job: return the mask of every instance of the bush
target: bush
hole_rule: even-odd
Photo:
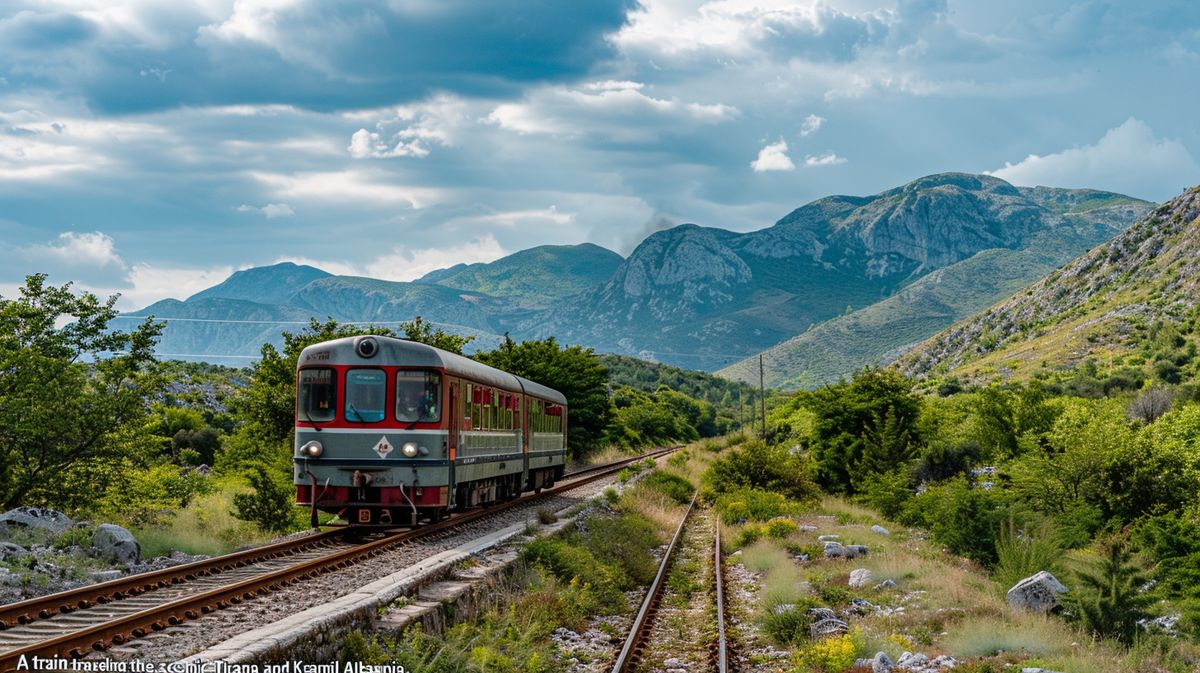
[[[885,518],[893,520],[897,519],[906,505],[914,496],[908,477],[903,472],[895,472],[870,474],[860,482],[861,493],[858,499],[867,506],[876,510]]]
[[[795,654],[793,660],[798,670],[804,672],[840,673],[852,667],[863,647],[863,639],[859,631],[855,629],[848,633],[822,640],[800,649]]]
[[[1002,589],[1007,589],[1023,579],[1043,570],[1059,576],[1064,549],[1056,532],[1047,522],[1037,526],[1030,526],[1020,529],[1012,518],[1002,527],[996,543],[997,562],[993,574]]]
[[[764,527],[764,532],[767,537],[774,539],[781,539],[785,538],[799,530],[798,526],[794,521],[784,518],[777,518],[768,521]]]
[[[964,477],[958,477],[931,488],[912,500],[906,508],[902,519],[904,523],[927,528],[938,543],[944,545],[952,553],[970,558],[986,565],[992,565],[996,559],[995,539],[1000,521],[1006,515],[1003,510],[1005,503],[991,491],[971,487]]]
[[[792,513],[797,507],[780,494],[754,488],[747,488],[726,493],[718,497],[714,505],[725,523],[730,524],[737,523],[743,520],[750,521],[765,521]]]
[[[760,442],[751,442],[743,447],[729,452],[715,460],[701,478],[710,492],[720,494],[752,488],[768,491],[800,501],[814,499],[818,491],[809,476],[806,464],[803,458],[782,447],[768,447]]]
[[[265,531],[279,533],[288,531],[293,525],[292,489],[270,475],[265,466],[258,465],[247,475],[252,489],[250,493],[240,493],[234,496],[233,501],[236,516],[240,519],[255,523]]]
[[[692,484],[681,476],[659,470],[655,470],[646,476],[641,483],[646,487],[666,495],[678,504],[689,504],[692,498],[694,489]]]
[[[542,538],[529,543],[521,554],[527,563],[539,566],[564,583],[586,586],[595,591],[598,604],[608,613],[614,613],[625,608],[623,595],[619,587],[627,584],[618,574],[599,560],[587,549],[572,545],[562,540]]]
[[[653,524],[646,517],[636,514],[623,514],[612,518],[591,518],[588,523],[589,532],[586,545],[594,556],[615,567],[636,584],[648,584],[657,572],[657,563],[649,552],[661,543]],[[626,582],[621,588],[631,588]]]
[[[811,621],[808,610],[819,606],[814,598],[805,598],[796,603],[775,605],[764,605],[765,611],[760,621],[763,632],[776,643],[784,646],[797,644],[805,641],[809,634],[809,626]],[[787,609],[778,609],[782,607],[787,607]]]

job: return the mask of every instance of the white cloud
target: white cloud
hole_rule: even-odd
[[[825,120],[824,118],[813,114],[809,114],[804,121],[799,132],[799,137],[806,137],[815,133],[820,129]]]
[[[164,266],[150,263],[138,263],[130,269],[127,277],[130,287],[119,289],[122,295],[117,306],[123,310],[141,308],[166,298],[183,299],[222,282],[232,274],[234,270],[231,266],[219,266],[208,269]]]
[[[56,240],[45,244],[33,245],[19,249],[19,255],[25,262],[36,266],[35,270],[51,272],[88,285],[114,286],[123,284],[128,268],[125,262],[118,253],[113,239],[106,234],[98,231],[85,233],[67,232],[60,234]]]
[[[382,139],[381,134],[360,129],[352,135],[351,142],[347,149],[352,157],[360,159],[367,158],[404,157],[408,156],[420,158],[427,156],[430,152],[416,140],[408,142],[397,140],[394,145],[390,145]]]
[[[988,174],[1025,186],[1086,187],[1110,190],[1155,200],[1165,200],[1200,181],[1200,167],[1180,140],[1158,138],[1147,124],[1131,116],[1121,125],[1110,130],[1095,144],[1076,147],[1043,156],[1031,154],[1016,164],[1010,163]]]
[[[400,106],[388,112],[386,116],[376,122],[374,132],[362,127],[355,132],[347,149],[353,158],[415,157],[421,158],[429,155],[433,144],[449,147],[453,146],[463,126],[471,122],[465,102],[460,98],[445,94],[440,94],[420,103]],[[378,112],[366,111],[346,114],[346,118],[358,120],[378,116]]]
[[[500,245],[493,235],[489,233],[455,247],[410,249],[399,245],[390,253],[379,257],[367,264],[364,270],[366,275],[375,278],[400,281],[409,281],[414,280],[434,270],[445,268],[461,263],[492,262],[508,254]]]
[[[245,204],[239,205],[235,210],[241,213],[254,213],[263,215],[268,220],[280,217],[290,217],[296,213],[287,203],[269,203],[260,208]]]
[[[707,126],[730,121],[741,115],[736,107],[718,103],[711,104],[656,98],[642,92],[642,85],[635,82],[606,81],[588,84],[582,90],[559,87],[543,88],[530,93],[523,102],[504,104],[495,107],[484,121],[521,134],[547,134],[569,136],[595,134],[623,141],[650,141],[665,131]]]
[[[444,195],[441,189],[390,184],[388,175],[371,171],[346,170],[334,172],[309,172],[286,175],[275,173],[251,172],[250,175],[271,189],[277,197],[303,201],[320,201],[347,204],[365,202],[376,205],[407,205],[413,208],[422,208],[442,200]]]
[[[459,223],[482,224],[514,228],[520,225],[534,223],[564,225],[571,224],[575,219],[575,213],[560,212],[556,206],[552,205],[544,209],[535,209],[508,211],[469,217],[459,218],[451,223]]]
[[[820,166],[835,165],[845,163],[847,160],[830,151],[819,155],[810,155],[805,158],[805,166],[811,167]]]
[[[780,140],[779,142],[766,145],[760,151],[757,158],[749,164],[755,172],[782,171],[792,171],[796,166],[787,155],[788,147],[786,141]]]

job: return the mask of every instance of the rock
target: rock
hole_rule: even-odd
[[[832,618],[814,622],[810,627],[810,634],[813,639],[818,639],[827,636],[849,632],[849,627],[847,623],[837,618]]]
[[[780,615],[791,611],[797,608],[797,604],[780,604],[772,607],[772,613],[776,615]]]
[[[836,619],[837,617],[836,613],[831,608],[810,608],[808,611],[810,622],[815,623],[831,619]]]
[[[104,571],[94,571],[89,574],[89,578],[96,583],[101,583],[121,578],[125,574],[119,570],[106,570]]]
[[[127,530],[119,526],[111,524],[100,524],[93,536],[92,545],[98,557],[109,561],[128,565],[137,563],[140,557],[140,546],[132,534]]]
[[[53,509],[34,507],[19,507],[0,515],[0,530],[7,528],[30,528],[48,531],[55,534],[63,532],[71,528],[74,522],[64,514]]]
[[[895,664],[885,652],[879,651],[870,661],[870,665],[872,673],[890,673],[893,669]]]
[[[869,569],[863,568],[859,568],[852,571],[849,576],[848,585],[853,588],[859,588],[867,586],[874,578],[872,573]]]
[[[889,578],[877,584],[873,588],[876,590],[888,589],[896,587],[897,585],[895,581]]]
[[[1170,636],[1177,636],[1177,627],[1182,615],[1177,613],[1162,616],[1152,619],[1142,619],[1137,622],[1140,627],[1149,631],[1154,630],[1158,630]]]
[[[1014,609],[1035,612],[1047,613],[1058,606],[1057,594],[1067,593],[1068,589],[1063,585],[1051,574],[1045,571],[1040,572],[1017,583],[1006,594],[1009,606]]]
[[[902,668],[917,669],[927,667],[930,662],[927,656],[921,653],[913,653],[905,651],[895,663],[896,666]]]
[[[877,524],[871,527],[872,531],[878,534],[889,536],[891,532],[887,529]]]
[[[688,665],[686,662],[680,659],[676,658],[669,658],[663,661],[663,666],[667,668],[672,669],[684,668]]]
[[[876,611],[876,606],[870,602],[864,599],[855,597],[851,599],[851,612],[860,616],[870,614]]]
[[[859,556],[866,556],[869,552],[869,547],[865,545],[847,545],[846,549],[852,553],[848,558],[855,558]]]
[[[824,548],[824,556],[827,558],[848,558],[850,553],[848,549],[837,542],[830,541],[825,543]]]
[[[1038,667],[1024,667],[1021,669],[1021,673],[1059,673],[1056,671],[1051,671],[1051,670]]]
[[[818,527],[812,525],[806,524],[802,524],[797,527],[800,532],[814,532],[818,530]]]
[[[14,543],[8,542],[0,542],[0,561],[7,561],[11,559],[16,559],[29,556],[30,552],[23,547]]]
[[[841,540],[840,535],[833,534],[819,535],[817,539],[820,542],[837,542]]]

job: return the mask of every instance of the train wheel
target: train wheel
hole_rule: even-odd
[[[444,514],[444,510],[441,508],[436,508],[429,511],[429,519],[430,523],[439,523],[443,518]]]

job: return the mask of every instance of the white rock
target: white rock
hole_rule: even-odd
[[[841,540],[840,535],[834,534],[826,534],[818,536],[817,540],[820,542],[836,542]]]
[[[1058,594],[1067,593],[1068,589],[1047,571],[1042,571],[1020,581],[1009,590],[1006,595],[1009,606],[1016,610],[1046,613],[1058,606]]]
[[[849,576],[848,585],[853,588],[859,588],[867,586],[874,578],[872,572],[866,568],[859,568],[852,571]]]
[[[128,565],[137,563],[140,557],[140,546],[132,534],[124,528],[113,524],[101,524],[93,534],[92,545],[98,557],[107,560]]]
[[[887,536],[891,534],[889,530],[877,524],[871,527],[871,530],[876,533]]]
[[[870,662],[871,669],[872,673],[891,673],[895,664],[885,652],[879,651]]]

